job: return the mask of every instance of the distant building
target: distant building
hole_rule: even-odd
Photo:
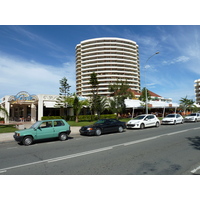
[[[199,104],[200,106],[200,79],[194,81],[195,85],[194,84],[195,90],[196,104]]]
[[[134,41],[126,39],[107,37],[103,38],[97,38],[93,39],[85,40],[76,46],[76,91],[78,96],[89,97],[92,93],[90,82],[90,75],[94,72],[96,72],[99,83],[99,90],[98,92],[100,95],[109,96],[109,85],[116,83],[117,80],[127,81],[127,82],[131,89],[140,92],[140,77],[139,54],[138,45]]]

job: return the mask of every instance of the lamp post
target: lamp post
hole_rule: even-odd
[[[148,104],[147,93],[146,80],[146,67],[145,69],[145,102],[146,114],[148,114]],[[145,67],[147,63],[150,59],[151,58],[155,55],[160,53],[159,52],[157,52],[155,53],[148,58],[145,63]]]

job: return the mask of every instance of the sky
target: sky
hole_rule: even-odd
[[[1,87],[0,92],[0,97],[7,95],[14,95],[21,91],[26,91],[30,94],[59,94],[59,80],[66,77],[70,86],[70,92],[74,93],[76,90],[75,63],[75,48],[81,41],[94,38],[105,37],[115,37],[129,39],[135,41],[139,46],[139,53],[141,77],[141,88],[145,87],[157,94],[166,98],[172,98],[173,102],[179,102],[180,99],[186,97],[195,100],[194,85],[194,81],[200,78],[200,26],[196,25],[0,25],[0,83]],[[159,54],[154,55],[158,50]]]

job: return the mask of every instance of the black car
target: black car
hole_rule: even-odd
[[[99,136],[104,133],[117,132],[123,132],[126,127],[126,123],[115,119],[101,119],[92,125],[80,127],[82,128],[79,131],[81,135],[94,135]]]

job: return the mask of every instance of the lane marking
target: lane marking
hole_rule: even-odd
[[[55,158],[51,159],[48,159],[47,161],[48,163],[55,162],[68,159],[82,156],[91,154],[100,152],[110,150],[114,147],[111,146],[109,147],[104,148],[88,151],[79,153],[65,156]]]
[[[8,147],[10,148],[6,148],[9,149],[15,149],[19,147]]]
[[[143,139],[130,142],[122,144],[125,146],[126,146],[139,143],[147,141],[156,139],[160,137],[163,137],[165,135],[159,135],[161,136],[156,136],[148,138]]]
[[[192,170],[191,173],[194,174],[196,173],[196,171],[200,170],[200,166],[198,167],[197,168]]]
[[[168,136],[177,134],[189,131],[190,130],[192,129],[188,129],[184,130],[175,132],[173,132],[165,135],[169,135]]]

